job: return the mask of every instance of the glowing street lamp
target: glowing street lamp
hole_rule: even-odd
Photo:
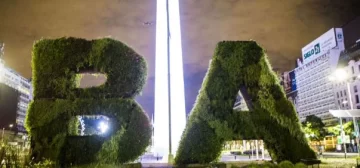
[[[348,73],[343,69],[337,69],[334,73],[333,75],[329,76],[329,80],[332,81],[336,81],[340,82],[345,81],[348,79]]]
[[[103,134],[107,132],[108,128],[108,124],[102,121],[99,123],[98,129],[99,127],[101,134]]]

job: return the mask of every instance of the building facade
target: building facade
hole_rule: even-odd
[[[1,55],[0,58],[0,83],[4,84],[9,87],[15,89],[18,93],[18,98],[17,107],[16,111],[13,112],[16,113],[16,120],[14,124],[15,127],[16,125],[16,130],[20,132],[25,132],[24,123],[27,110],[29,104],[32,99],[32,87],[31,82],[30,80],[23,77],[15,71],[8,67],[6,67],[4,62],[1,58]]]
[[[340,109],[349,109],[351,108],[349,103],[352,102],[354,109],[360,109],[359,95],[360,83],[359,78],[360,80],[360,60],[359,62],[360,54],[360,15],[358,17],[351,21],[347,23],[343,26],[345,50],[340,53],[340,60],[345,58],[346,62],[340,62],[345,66],[344,68],[348,75],[348,80],[350,87],[349,92],[350,90],[350,95],[348,94],[348,90],[346,82],[337,82],[335,87],[335,91],[336,103]]]
[[[328,79],[332,72],[332,66],[330,63],[330,59],[331,55],[328,53],[322,55],[314,60],[295,69],[296,77],[296,83],[298,87],[297,92],[297,97],[296,108],[301,121],[303,121],[307,116],[311,115],[315,115],[321,118],[325,121],[330,120],[333,118],[329,111],[331,109],[336,109],[335,101],[334,92],[333,93],[334,84]]]
[[[346,67],[344,67],[348,75],[348,79],[347,81],[339,82],[335,83],[335,91],[336,103],[339,109],[351,109],[350,102],[352,102],[354,110],[355,109],[360,109],[360,60],[355,59],[351,59],[348,63]],[[346,57],[353,58],[360,57],[360,41],[357,42],[342,52],[340,57]],[[348,92],[347,83],[345,82],[349,82],[350,88],[349,90],[350,94]]]
[[[301,121],[305,120],[306,116],[315,115],[321,118],[325,123],[330,125],[337,122],[337,119],[332,116],[329,112],[329,110],[338,108],[336,103],[337,99],[335,95],[336,83],[329,80],[330,75],[335,71],[340,54],[344,49],[344,40],[343,33],[341,28],[332,28],[321,36],[302,48],[302,60],[294,70],[289,72],[285,72],[283,76],[283,85],[288,97],[294,104],[297,112]]]

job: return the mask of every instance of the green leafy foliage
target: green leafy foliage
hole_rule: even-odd
[[[327,134],[325,127],[325,125],[320,118],[314,115],[309,115],[311,116],[307,116],[305,121],[302,123],[303,129],[308,138],[313,141],[320,141],[324,139],[324,138]]]
[[[316,158],[315,154],[310,148],[303,132],[293,105],[287,100],[276,76],[273,72],[265,54],[263,49],[255,42],[251,41],[225,41],[218,44],[207,73],[205,77],[194,107],[192,111],[178,148],[175,160],[176,164],[204,163],[208,163],[215,160],[220,154],[224,141],[231,139],[263,139],[266,147],[274,160],[279,162],[285,160],[289,160],[294,163],[299,161],[303,158]],[[245,98],[250,110],[249,112],[243,112],[233,111],[233,107],[239,89]]]
[[[73,165],[85,164],[90,162],[96,159],[96,155],[98,150],[100,150],[105,138],[98,136],[68,136],[64,145],[64,148],[62,148],[63,157],[61,161],[64,162],[64,161]],[[86,152],[86,154],[84,153],[82,152]]]
[[[78,168],[142,168],[142,167],[141,163],[137,163],[121,164],[114,164],[116,165],[112,164],[111,165],[109,164],[102,164],[96,163],[94,164],[89,164],[85,165],[73,166],[71,167]]]
[[[140,93],[146,81],[147,70],[147,66],[144,58],[139,55],[134,51],[121,42],[107,38],[88,41],[83,39],[73,38],[60,38],[58,39],[43,39],[36,42],[32,53],[33,57],[32,61],[34,93],[34,99],[43,98],[61,98],[65,99],[82,98],[131,98]],[[76,88],[76,79],[77,74],[82,72],[95,72],[107,75],[107,81],[103,86],[85,89],[80,89]]]
[[[308,166],[303,163],[297,163],[293,166],[296,168],[307,168]]]
[[[294,164],[292,162],[288,161],[283,161],[277,166],[280,168],[294,168]]]
[[[140,93],[146,81],[147,67],[145,59],[121,42],[107,38],[88,41],[84,39],[72,38],[60,38],[55,40],[43,39],[35,43],[33,50],[32,66],[33,70],[34,100],[30,105],[26,118],[26,127],[31,136],[31,156],[37,161],[43,159],[49,159],[64,167],[68,165],[86,164],[93,162],[100,162],[116,164],[124,163],[134,160],[144,152],[150,143],[151,135],[151,127],[148,117],[140,106],[133,98]],[[77,136],[79,122],[75,118],[80,115],[102,115],[110,118],[110,131],[105,135]],[[83,88],[76,88],[81,72],[94,72],[106,75],[107,81],[99,87]]]
[[[346,135],[350,135],[352,137],[350,138],[355,138],[354,126],[353,121],[348,121],[350,122],[343,123],[343,131],[344,131]],[[341,129],[341,125],[339,124],[331,127],[328,127],[327,130],[328,133],[336,136],[340,136]]]

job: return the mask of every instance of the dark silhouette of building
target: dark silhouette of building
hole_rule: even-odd
[[[343,25],[343,33],[345,38],[344,39],[344,44],[346,49],[351,47],[352,46],[356,43],[356,41],[360,39],[360,16],[357,17],[349,22]]]
[[[0,83],[0,128],[3,129],[17,131],[16,121],[17,117],[18,100],[20,96],[20,94],[17,90],[2,83]]]

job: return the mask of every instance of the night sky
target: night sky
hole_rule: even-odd
[[[191,110],[206,71],[216,43],[223,40],[246,40],[253,39],[260,43],[266,49],[273,67],[281,71],[285,71],[294,68],[296,58],[301,57],[301,48],[328,30],[333,27],[339,27],[360,14],[360,0],[354,0],[211,0],[180,0],[180,13],[182,28],[182,36],[186,100],[187,111]],[[141,96],[137,98],[139,102],[148,113],[153,113],[155,52],[156,0],[38,0],[0,0],[0,41],[5,42],[5,54],[4,59],[7,65],[27,78],[31,78],[31,49],[34,41],[43,38],[55,38],[65,36],[72,36],[90,39],[102,37],[111,37],[127,44],[146,58],[149,66],[149,73],[148,82]]]

